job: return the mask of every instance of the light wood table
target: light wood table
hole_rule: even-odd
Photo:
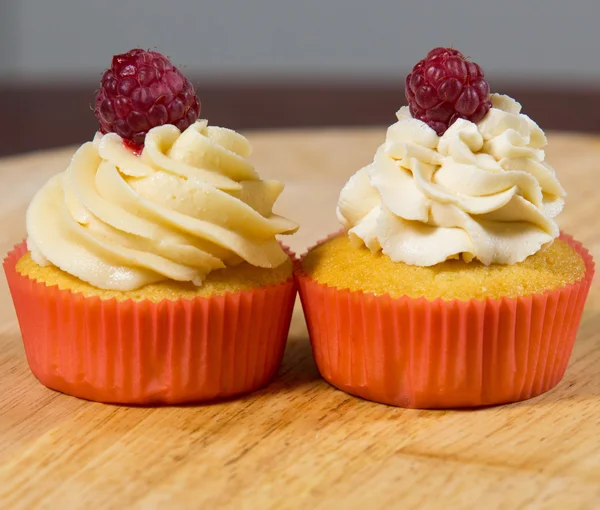
[[[364,401],[333,389],[320,378],[312,358],[301,308],[296,307],[285,358],[278,379],[266,389],[237,400],[204,406],[153,408],[120,407],[86,402],[48,390],[36,381],[28,369],[12,305],[3,277],[0,281],[0,508],[115,508],[246,508],[250,509],[457,508],[504,509],[527,508],[600,509],[600,291],[594,282],[570,365],[562,383],[553,391],[527,402],[473,411],[425,411],[397,409]],[[386,130],[372,129],[248,133],[255,148],[253,158],[263,176],[282,178],[288,182],[278,211],[301,222],[301,231],[288,242],[298,252],[337,228],[335,205],[340,188],[352,173],[371,159]],[[600,138],[552,133],[547,153],[569,195],[566,208],[560,219],[561,227],[586,244],[598,260],[600,253]],[[0,251],[4,253],[24,237],[24,213],[29,199],[48,177],[65,168],[73,148],[1,160],[0,165]]]

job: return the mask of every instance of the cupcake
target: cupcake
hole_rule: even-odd
[[[339,389],[372,401],[413,408],[462,408],[507,403],[534,397],[554,387],[564,377],[594,270],[592,258],[582,245],[560,231],[555,219],[563,207],[565,193],[543,153],[547,138],[537,124],[520,110],[522,106],[508,96],[491,94],[481,68],[454,49],[436,48],[416,66],[406,80],[407,107],[402,107],[370,164],[351,177],[340,193],[337,214],[345,230],[316,245],[296,265],[296,274],[315,358],[322,377]]]
[[[94,109],[101,126],[94,139],[78,148],[65,172],[53,177],[37,192],[26,213],[27,241],[15,247],[3,262],[23,338],[28,363],[34,375],[47,387],[88,400],[132,404],[151,404],[197,402],[247,393],[267,384],[279,368],[286,342],[296,291],[292,271],[292,256],[276,241],[276,235],[295,233],[298,225],[271,212],[284,186],[279,182],[261,179],[248,158],[252,149],[247,139],[233,130],[209,126],[206,120],[198,120],[200,104],[192,85],[167,58],[156,52],[137,49],[113,58],[111,67],[104,73]]]

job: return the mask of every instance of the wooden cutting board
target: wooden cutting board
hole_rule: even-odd
[[[600,292],[597,278],[593,285],[571,362],[562,384],[547,394],[518,404],[472,411],[424,411],[399,409],[367,402],[338,391],[321,380],[312,358],[302,311],[297,304],[282,369],[277,380],[266,389],[241,399],[204,406],[145,408],[119,407],[86,402],[48,390],[38,383],[28,370],[12,305],[4,280],[0,277],[0,509],[65,508],[255,508],[259,509],[448,508],[515,509],[520,508],[600,509]],[[300,221],[302,228],[288,243],[298,252],[338,228],[334,209],[340,188],[352,173],[369,162],[385,135],[384,128],[247,133],[255,148],[253,158],[262,175],[287,181],[278,212]],[[552,134],[547,154],[569,195],[559,224],[583,243],[600,258],[600,137]],[[65,168],[73,148],[0,160],[0,252],[4,253],[25,236],[24,215],[28,201],[48,177]]]

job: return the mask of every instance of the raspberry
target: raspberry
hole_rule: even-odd
[[[173,124],[182,131],[197,120],[200,112],[200,103],[192,85],[177,68],[172,65],[168,58],[157,52],[138,49],[133,49],[126,53],[114,56],[110,68],[105,71],[101,80],[101,86],[96,98],[94,113],[100,123],[100,129],[102,133],[114,132],[121,136],[128,145],[139,152],[143,147],[146,133],[152,128],[168,123]]]
[[[492,105],[489,96],[489,85],[480,66],[468,60],[456,49],[439,47],[430,51],[426,58],[417,63],[405,81],[405,93],[412,116],[426,123],[441,136],[459,117],[474,122],[479,122],[487,113]]]

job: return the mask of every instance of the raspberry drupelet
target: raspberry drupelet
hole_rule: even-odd
[[[154,127],[169,123],[173,124],[182,131],[197,120],[200,112],[200,102],[190,81],[163,55],[157,52],[140,49],[133,49],[128,52],[113,57],[111,67],[104,72],[95,104],[95,114],[100,124],[100,131],[104,133],[113,132],[121,136],[127,144],[135,150],[143,149],[145,134]]]
[[[489,85],[480,66],[468,60],[456,49],[439,47],[430,51],[426,58],[417,63],[405,81],[405,93],[412,116],[426,123],[441,136],[459,117],[474,122],[479,122],[487,113],[491,106]]]

